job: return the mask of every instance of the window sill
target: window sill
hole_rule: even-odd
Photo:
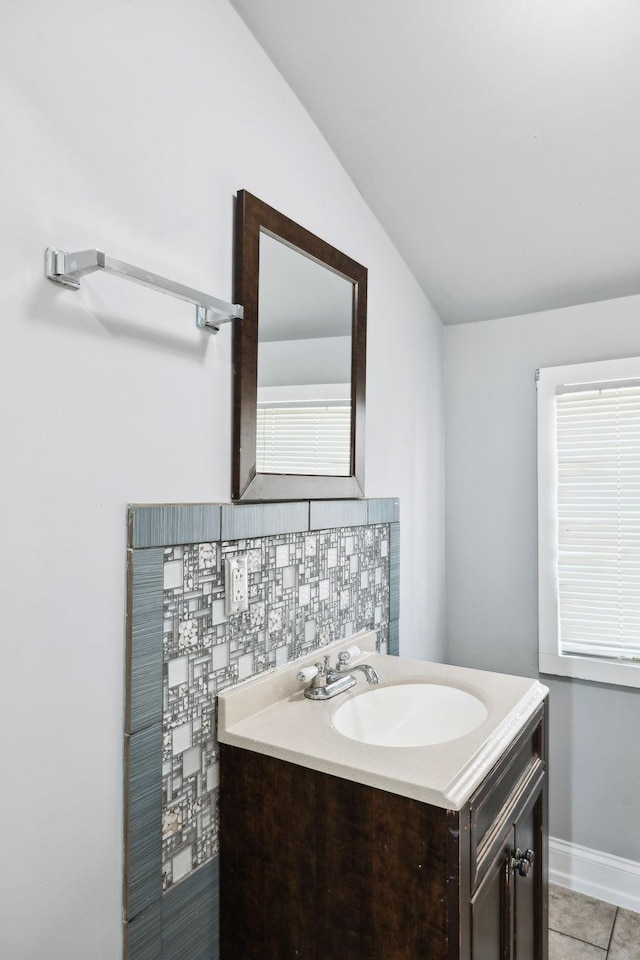
[[[640,664],[633,662],[625,662],[602,660],[576,655],[563,655],[551,654],[540,652],[539,657],[539,667],[540,673],[573,678],[634,688],[640,688]]]

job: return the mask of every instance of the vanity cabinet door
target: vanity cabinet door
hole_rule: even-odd
[[[512,826],[503,838],[498,853],[481,880],[471,900],[471,924],[472,954],[473,960],[512,960],[513,924],[513,914],[512,889],[510,873],[510,863],[514,840],[514,830]]]
[[[513,909],[513,960],[548,960],[548,926],[545,890],[547,882],[544,849],[545,838],[544,827],[544,804],[547,799],[542,785],[531,797],[529,803],[515,824],[514,851],[524,855],[528,850],[533,852],[533,863],[523,877],[518,866],[511,865],[511,878]]]
[[[495,857],[484,873],[471,899],[472,954],[473,960],[547,960],[548,954],[544,859],[543,853],[544,833],[544,804],[546,799],[543,785],[539,785],[528,798],[518,815],[504,832]]]
[[[546,894],[546,854],[547,790],[546,710],[536,714],[470,800],[471,939],[473,960],[548,960],[548,946]]]

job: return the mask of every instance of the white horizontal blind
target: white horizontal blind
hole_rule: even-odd
[[[349,401],[329,403],[314,402],[308,403],[258,406],[257,431],[256,470],[261,473],[312,474],[316,475],[349,476],[351,472],[351,407]]]
[[[597,657],[631,659],[640,657],[640,384],[635,381],[620,381],[615,385],[592,384],[560,388],[556,397],[557,439],[558,591],[561,653]]]

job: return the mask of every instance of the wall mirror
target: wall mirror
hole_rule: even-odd
[[[367,269],[248,192],[239,191],[236,209],[234,299],[244,307],[244,321],[234,323],[233,352],[234,382],[232,495],[234,500],[272,500],[363,497],[364,493],[364,455]]]

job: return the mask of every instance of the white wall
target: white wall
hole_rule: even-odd
[[[115,960],[121,952],[123,663],[125,595],[125,514],[127,502],[227,501],[230,493],[231,364],[229,327],[216,338],[197,332],[191,308],[111,277],[93,275],[76,294],[56,287],[43,277],[43,251],[48,244],[71,250],[92,247],[227,299],[231,297],[233,197],[244,187],[370,268],[366,495],[400,497],[403,520],[401,625],[404,651],[435,658],[442,649],[442,484],[441,325],[413,278],[314,125],[225,0],[114,0],[106,5],[95,0],[23,0],[4,5],[0,46],[1,185],[0,298],[4,342],[0,357],[2,404],[0,581],[2,585],[2,867],[0,885],[0,954],[12,960],[37,960],[45,956],[75,960]]]
[[[268,341],[260,342],[259,349],[258,387],[273,387],[324,384],[341,384],[345,388],[346,394],[350,398],[351,378],[351,337],[321,337],[300,339]]]
[[[5,5],[0,42],[1,187],[0,300],[5,341],[0,356],[2,405],[0,582],[3,586],[1,723],[3,866],[0,884],[0,954],[15,960],[36,960],[44,955],[72,960],[115,960],[121,951],[122,725],[126,503],[227,500],[230,488],[230,329],[213,338],[197,332],[189,308],[110,277],[90,277],[77,294],[62,290],[43,279],[44,246],[94,247],[225,298],[231,297],[233,196],[240,187],[248,189],[369,267],[369,313],[366,495],[401,499],[401,649],[404,654],[439,659],[443,654],[443,463],[441,325],[409,272],[311,121],[225,0],[114,0],[107,6],[92,0],[26,0]],[[451,661],[532,675],[536,673],[535,367],[640,353],[640,299],[632,298],[531,316],[446,329],[448,437],[448,629]],[[552,832],[557,836],[640,861],[637,743],[640,702],[637,692],[552,680]]]
[[[447,528],[446,569],[448,658],[452,662],[523,675],[537,676],[537,526],[536,409],[535,371],[538,367],[640,355],[640,296],[506,319],[445,328]],[[551,689],[551,742],[550,833],[557,838],[640,862],[640,764],[639,760],[640,696],[637,690],[544,677]]]

